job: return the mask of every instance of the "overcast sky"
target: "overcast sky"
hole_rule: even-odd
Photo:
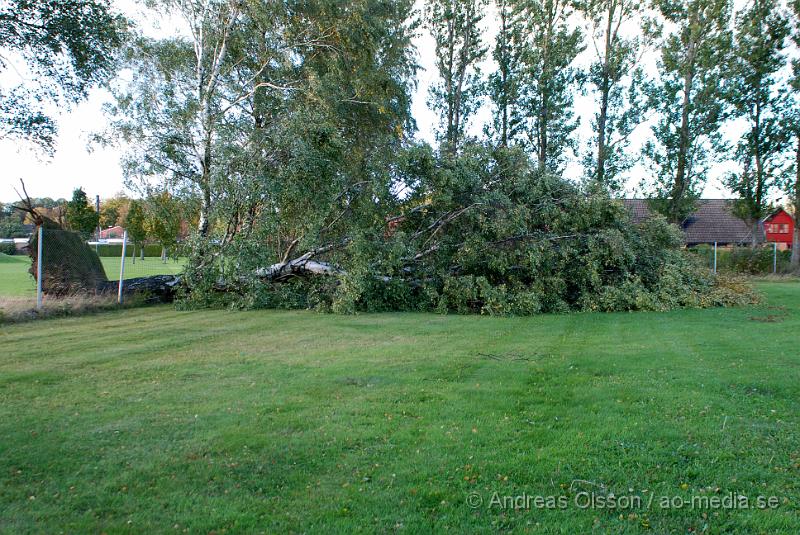
[[[107,123],[101,107],[110,98],[106,91],[96,89],[91,92],[88,100],[70,110],[50,109],[59,126],[56,153],[51,159],[27,144],[9,140],[0,140],[0,159],[3,163],[0,175],[0,201],[12,201],[18,199],[13,187],[18,187],[19,178],[24,178],[30,196],[69,197],[73,189],[82,186],[89,196],[99,195],[104,198],[126,189],[119,163],[122,148],[90,148],[88,143],[91,133],[102,131]],[[418,138],[433,143],[437,118],[426,106],[428,89],[437,76],[434,65],[432,38],[424,30],[417,38],[418,61],[422,67],[418,74],[418,86],[413,98],[412,111],[419,129]],[[155,20],[132,0],[118,0],[116,4],[124,13],[140,23],[146,33],[155,36],[164,36],[174,29],[176,24]],[[577,96],[575,109],[582,121],[578,133],[582,145],[590,142],[591,130],[590,123],[595,106],[592,96]],[[729,197],[718,178],[731,167],[723,165],[715,167],[704,193],[705,197]],[[490,117],[490,109],[486,104],[470,123],[470,132],[478,135]],[[638,150],[651,131],[645,123],[634,133],[631,150]],[[628,193],[633,195],[646,169],[638,166],[628,177]],[[25,73],[7,69],[0,78],[0,85],[14,83],[25,77]],[[484,36],[490,45],[495,35],[493,9],[486,16]],[[582,169],[574,162],[567,168],[567,176],[577,179]],[[726,137],[735,140],[741,129],[732,125],[727,127]],[[645,66],[651,74],[655,73],[655,54],[650,54]],[[589,50],[578,60],[585,65],[591,58]],[[484,66],[484,73],[492,70],[492,63],[488,60]],[[741,6],[742,0],[737,0],[736,4]]]

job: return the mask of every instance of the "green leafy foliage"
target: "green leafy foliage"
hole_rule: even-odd
[[[9,256],[16,255],[16,248],[14,243],[10,242],[2,242],[0,245],[0,254],[4,254]]]
[[[525,50],[523,45],[524,35],[523,15],[516,9],[514,0],[495,0],[498,17],[499,27],[492,53],[492,57],[497,64],[497,69],[488,75],[487,92],[493,106],[493,120],[491,126],[487,128],[487,133],[494,138],[501,147],[508,147],[514,140],[519,141],[524,130],[524,122],[525,112],[521,98],[524,83],[523,70]]]
[[[37,83],[6,87],[0,90],[0,121],[2,136],[33,141],[49,152],[53,151],[56,126],[42,106],[42,102],[75,103],[86,97],[89,88],[108,79],[113,73],[115,51],[122,41],[126,23],[113,9],[109,0],[11,0],[0,4],[0,72],[9,67],[8,52],[19,55],[33,75]]]
[[[18,238],[27,237],[28,233],[25,229],[19,217],[14,214],[10,214],[5,216],[0,212],[0,238]]]
[[[146,226],[147,234],[155,240],[162,248],[165,252],[176,245],[181,228],[181,216],[183,211],[178,200],[173,197],[166,191],[162,191],[149,196],[147,200],[147,211]]]
[[[144,207],[142,201],[133,199],[130,203],[124,226],[127,231],[128,237],[134,244],[143,247],[148,237],[147,220],[147,215]]]
[[[652,128],[653,138],[646,143],[643,152],[651,164],[655,175],[653,182],[647,186],[653,199],[653,206],[673,223],[680,224],[691,213],[707,179],[710,164],[721,147],[720,125],[725,118],[726,107],[723,90],[730,58],[732,36],[729,26],[731,0],[658,0],[655,5],[672,31],[665,37],[658,66],[660,76],[648,85],[647,91],[651,108],[658,113],[658,121]]]
[[[484,91],[484,85],[478,64],[486,54],[487,49],[482,42],[480,26],[483,19],[483,13],[488,4],[487,0],[433,0],[427,4],[426,25],[435,40],[436,63],[441,81],[431,86],[429,104],[440,115],[441,129],[439,136],[442,146],[453,154],[458,150],[464,138],[468,119],[475,114],[480,105],[480,98]]]
[[[594,56],[587,75],[597,106],[592,125],[595,142],[583,155],[586,179],[601,187],[613,192],[620,192],[624,186],[621,175],[635,164],[635,159],[629,150],[629,138],[637,126],[643,122],[646,109],[646,100],[643,93],[644,75],[639,61],[661,31],[658,24],[645,15],[646,5],[638,0],[587,0],[579,3],[580,9],[590,23],[590,37],[594,45]],[[631,32],[631,27],[638,31]]]
[[[727,96],[732,105],[736,117],[746,120],[748,128],[733,150],[733,156],[740,164],[740,170],[726,177],[726,185],[738,196],[736,207],[738,214],[754,226],[768,214],[770,197],[782,174],[784,152],[791,141],[791,135],[784,126],[786,119],[783,109],[786,105],[786,92],[782,90],[781,72],[787,63],[783,53],[789,32],[789,24],[778,3],[773,0],[757,0],[737,14],[736,30]]]
[[[501,31],[495,56],[506,71],[504,75],[492,77],[491,94],[496,106],[496,123],[507,123],[506,133],[509,144],[520,144],[534,154],[540,167],[556,173],[563,169],[570,153],[576,149],[576,141],[573,134],[578,125],[573,106],[575,92],[580,80],[580,72],[574,64],[576,58],[585,48],[582,32],[568,21],[575,13],[573,3],[563,0],[508,0],[501,8],[506,15],[506,31]],[[514,71],[518,69],[520,74],[515,78]]]
[[[753,294],[727,290],[702,266],[683,253],[680,230],[657,218],[637,227],[631,223],[624,207],[604,194],[587,194],[570,182],[542,171],[519,150],[492,149],[481,145],[466,145],[457,158],[439,157],[425,146],[412,147],[404,154],[397,173],[409,187],[409,196],[397,202],[397,213],[386,213],[375,219],[373,228],[353,229],[351,240],[325,254],[325,261],[339,270],[328,276],[295,277],[289,283],[265,283],[249,274],[270,263],[267,257],[243,246],[225,263],[197,268],[194,299],[206,304],[214,301],[214,288],[219,280],[249,281],[239,285],[236,297],[227,292],[223,298],[225,305],[310,308],[349,313],[360,311],[417,310],[498,315],[581,310],[661,310],[675,307],[712,306],[751,302]]]
[[[67,225],[69,229],[78,233],[85,238],[88,238],[92,233],[96,231],[100,218],[100,214],[95,211],[89,202],[85,192],[82,188],[78,188],[73,191],[72,199],[66,205],[65,215]]]

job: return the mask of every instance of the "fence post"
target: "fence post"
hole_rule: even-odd
[[[717,243],[715,240],[714,245],[714,251],[713,270],[714,274],[718,273],[717,272]]]
[[[124,230],[123,235],[123,239],[121,255],[121,259],[120,274],[118,288],[118,304],[122,304],[123,300],[123,285],[125,266],[126,251],[127,237],[127,230]]]
[[[43,248],[43,226],[39,225],[38,229],[37,252],[37,304],[36,306],[37,310],[41,310],[43,305],[42,274],[43,262],[42,258]]]
[[[773,274],[777,274],[777,242],[773,242]]]

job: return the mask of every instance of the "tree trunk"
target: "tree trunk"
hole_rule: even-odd
[[[547,130],[549,120],[548,116],[549,104],[551,67],[550,62],[550,45],[552,42],[552,38],[555,14],[552,12],[558,7],[554,5],[549,5],[550,10],[548,14],[548,23],[544,38],[542,50],[542,70],[540,84],[541,97],[540,108],[538,114],[538,152],[537,156],[539,170],[545,170],[547,163],[548,129]]]
[[[689,112],[691,104],[691,93],[693,85],[695,54],[695,32],[697,13],[692,14],[692,21],[690,25],[690,35],[687,50],[686,63],[684,67],[684,81],[679,144],[678,158],[675,179],[672,190],[670,217],[671,223],[682,224],[682,203],[687,187],[687,167],[690,138]]]
[[[181,277],[174,275],[158,275],[154,276],[126,279],[123,285],[123,295],[128,296],[135,295],[142,296],[146,302],[159,302],[164,303],[173,301],[175,297],[175,292],[181,281]],[[108,281],[104,286],[101,293],[112,294],[118,291],[118,281]]]
[[[202,194],[198,227],[198,232],[201,237],[207,237],[210,229],[211,204],[211,179],[213,136],[215,129],[212,111],[212,102],[220,76],[221,67],[227,59],[228,41],[232,27],[239,16],[241,6],[231,3],[229,17],[221,36],[220,41],[215,43],[209,67],[204,64],[204,42],[196,43],[197,57],[197,93],[200,110],[200,122],[203,132],[202,157],[200,163],[201,174],[199,186]]]
[[[539,142],[538,161],[538,165],[541,170],[545,169],[547,158],[547,115],[546,111],[547,107],[546,98],[543,98],[539,116]]]
[[[349,239],[337,244],[333,244],[320,247],[312,250],[290,261],[288,257],[291,253],[296,241],[290,246],[284,256],[283,260],[266,268],[257,269],[254,274],[258,277],[272,281],[279,281],[296,276],[311,275],[332,275],[343,274],[344,272],[338,268],[326,262],[315,261],[313,258],[332,250],[349,242]]]
[[[754,225],[753,242],[753,248],[757,247],[757,237],[758,223],[763,216],[762,210],[764,203],[764,177],[763,164],[761,150],[761,106],[757,101],[754,122],[753,134],[754,142],[754,155],[756,166],[756,173],[754,189],[753,210],[753,216],[756,221]]]
[[[508,80],[509,76],[508,69],[509,65],[508,50],[509,46],[508,39],[508,31],[507,8],[505,0],[502,0],[500,5],[501,37],[500,65],[501,81],[502,87],[500,91],[501,123],[501,147],[508,147],[508,106],[509,102],[508,93]]]
[[[604,185],[605,179],[606,145],[606,129],[608,105],[610,86],[610,61],[612,38],[612,25],[615,5],[610,1],[607,16],[607,21],[605,47],[605,51],[601,87],[601,96],[600,111],[598,119],[598,138],[596,179],[598,184]]]
[[[450,21],[448,29],[448,36],[449,40],[448,47],[448,69],[445,75],[445,79],[447,98],[447,122],[446,139],[447,145],[446,150],[449,154],[454,155],[455,135],[454,129],[455,113],[454,107],[455,105],[454,88],[453,84],[455,65],[455,29],[454,22]]]
[[[210,132],[204,151],[204,156],[202,164],[202,174],[199,185],[201,190],[201,201],[198,225],[198,234],[202,237],[207,237],[210,229],[210,222],[211,200],[210,169],[212,158]]]
[[[473,11],[474,5],[468,2],[466,16],[467,23],[463,29],[464,33],[464,38],[458,60],[458,77],[455,89],[454,104],[454,113],[455,117],[454,121],[452,154],[456,155],[461,141],[462,119],[462,104],[464,87],[467,71],[469,67],[468,60],[473,43],[470,38],[472,33],[474,12]]]
[[[678,158],[675,182],[672,189],[672,199],[671,222],[677,224],[681,223],[680,205],[685,193],[687,185],[687,178],[686,173],[689,145],[689,118],[690,96],[691,88],[693,84],[693,73],[690,69],[684,76],[684,93],[682,107],[682,114]]]
[[[759,219],[754,219],[752,226],[752,237],[751,241],[752,249],[756,248],[758,244],[759,230],[759,223],[760,223]]]

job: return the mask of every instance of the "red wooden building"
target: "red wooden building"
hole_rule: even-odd
[[[120,226],[115,226],[105,229],[101,230],[100,235],[100,239],[119,239],[123,237],[124,229]]]
[[[763,223],[766,239],[765,241],[769,243],[777,243],[780,248],[790,248],[792,243],[794,227],[793,217],[781,208],[764,219]]]

